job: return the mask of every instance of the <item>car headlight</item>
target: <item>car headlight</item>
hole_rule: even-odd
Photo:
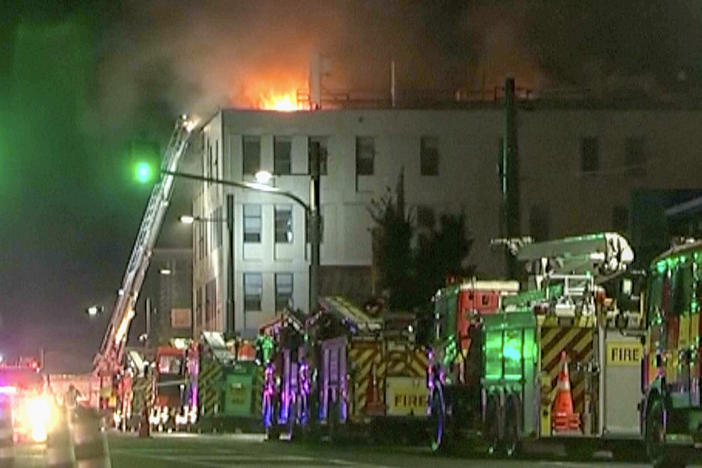
[[[26,411],[27,419],[32,430],[32,438],[37,442],[42,442],[46,440],[47,434],[47,429],[51,421],[51,407],[47,399],[43,397],[38,397],[28,401],[27,404]]]

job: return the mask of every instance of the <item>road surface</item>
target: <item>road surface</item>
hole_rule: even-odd
[[[264,442],[259,435],[207,435],[185,434],[159,435],[149,439],[139,439],[133,436],[111,434],[109,438],[112,468],[139,468],[191,467],[212,468],[235,467],[272,467],[281,468],[296,467],[300,468],[309,467],[409,468],[418,467],[443,468],[460,467],[501,468],[531,466],[542,468],[578,468],[593,467],[602,468],[614,465],[618,467],[644,467],[648,465],[628,462],[614,462],[608,459],[584,462],[574,462],[553,455],[540,459],[506,460],[433,455],[424,449],[413,447],[373,447],[365,445],[333,446],[327,443],[315,444],[293,444],[285,442]],[[43,446],[18,446],[16,456],[16,467],[45,467]]]

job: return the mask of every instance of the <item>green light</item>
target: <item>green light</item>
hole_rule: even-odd
[[[142,183],[146,183],[150,181],[152,177],[152,171],[151,167],[148,163],[144,162],[140,162],[136,165],[135,172],[135,177],[138,182]]]

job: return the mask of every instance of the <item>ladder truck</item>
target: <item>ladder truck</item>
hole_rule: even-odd
[[[513,245],[517,260],[525,263],[530,275],[527,287],[517,294],[508,282],[475,282],[440,290],[435,297],[434,326],[426,378],[430,393],[427,406],[433,449],[469,442],[491,454],[514,455],[523,445],[538,441],[558,442],[579,455],[602,448],[617,450],[634,448],[641,438],[636,394],[641,385],[642,324],[636,289],[626,274],[634,254],[625,238],[615,233],[598,233],[545,242]],[[466,292],[488,307],[460,307],[467,302],[459,297]]]
[[[161,228],[172,193],[174,181],[174,175],[164,174],[152,189],[130,257],[123,278],[100,349],[93,362],[93,372],[100,378],[101,386],[100,408],[105,409],[116,406],[112,387],[121,372],[129,328],[135,313],[136,302],[147,271],[154,246]],[[176,171],[180,160],[187,149],[195,123],[184,115],[178,119],[163,156],[161,171]]]

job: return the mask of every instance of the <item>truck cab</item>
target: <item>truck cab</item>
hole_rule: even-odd
[[[673,451],[670,442],[674,440],[689,447],[702,442],[702,402],[700,396],[700,385],[702,354],[700,346],[701,327],[700,312],[700,301],[702,297],[702,242],[695,242],[674,247],[653,260],[649,268],[645,304],[647,332],[645,345],[642,383],[646,395],[641,406],[642,414],[642,430],[645,436],[648,455],[657,466],[679,462],[679,451]]]

